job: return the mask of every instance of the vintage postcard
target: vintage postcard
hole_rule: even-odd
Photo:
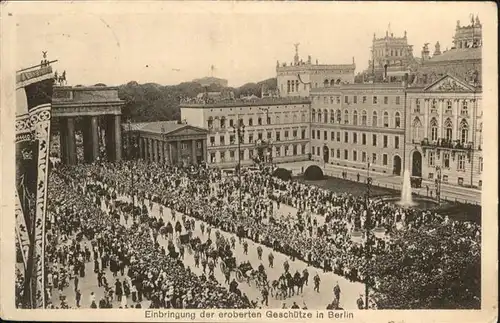
[[[8,2],[1,3],[1,218],[0,315],[2,319],[55,321],[304,322],[492,322],[498,319],[497,106],[497,20],[494,2],[259,2],[166,1]]]

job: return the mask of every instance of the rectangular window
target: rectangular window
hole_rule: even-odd
[[[344,151],[344,160],[348,160],[348,151],[346,148]]]
[[[385,135],[383,137],[383,147],[386,148],[388,147],[388,137],[389,136]]]
[[[211,136],[213,137],[210,137],[210,142],[211,146],[214,146],[215,144],[215,137]]]
[[[277,131],[276,134],[276,141],[278,141],[279,143],[280,139],[280,131]]]
[[[428,158],[428,165],[432,167],[433,166],[435,165],[435,155],[434,151],[429,151]]]
[[[230,152],[230,158],[234,158],[235,154],[235,153],[232,149]]]
[[[464,171],[465,169],[465,156],[461,154],[459,155],[458,156],[458,170]]]
[[[448,175],[443,175],[442,180],[442,182],[447,183],[448,183]]]
[[[399,149],[399,136],[395,136],[394,141],[395,139],[395,148],[398,149]]]
[[[431,180],[434,178],[434,173],[429,173],[428,175],[428,179]]]
[[[362,98],[362,103],[366,103],[367,99],[366,95],[365,97],[364,95]]]
[[[374,153],[372,155],[372,164],[376,164],[377,162],[377,155],[378,154]]]
[[[211,163],[215,163],[216,161],[215,153],[211,153],[210,156],[210,161]]]
[[[373,104],[377,104],[377,96],[373,96]]]
[[[363,133],[362,136],[362,145],[366,145],[366,134]]]
[[[297,138],[297,130],[293,130],[292,134],[293,138]]]
[[[321,139],[320,132],[321,131],[317,130],[317,139],[320,140]]]
[[[234,126],[234,121],[235,120],[231,119],[229,121],[229,126],[232,127]]]
[[[349,141],[349,133],[346,131],[344,134],[344,143],[348,143]]]
[[[373,146],[377,146],[377,136],[378,135],[374,134],[372,136],[372,144]]]
[[[340,159],[340,149],[337,149],[337,159]]]
[[[383,166],[387,166],[388,162],[388,156],[387,154],[383,154]]]
[[[330,97],[330,104],[334,104],[334,97]],[[332,157],[334,157],[333,154]]]
[[[271,132],[267,132],[267,139],[270,140],[272,139],[272,133]],[[303,130],[304,134],[305,136],[305,130]]]
[[[386,96],[384,96],[384,104],[388,104],[388,97]]]
[[[315,139],[316,135],[315,137],[315,131],[312,131],[312,139]]]
[[[340,96],[336,96],[336,103],[339,104],[340,104],[340,99],[341,101]]]
[[[463,186],[464,179],[462,178],[464,177],[459,177],[458,180],[458,184],[459,186]]]
[[[301,133],[301,139],[306,139],[306,130],[302,130]]]
[[[362,161],[363,163],[366,162],[366,152],[363,151],[362,154]]]
[[[357,161],[357,151],[355,150],[353,150],[353,161]]]
[[[328,138],[328,132],[326,131],[324,131],[324,140],[327,140]]]
[[[357,96],[353,96],[353,103],[355,103],[356,105],[357,101]]]
[[[225,145],[225,138],[222,134],[220,137],[220,145]]]
[[[263,139],[263,134],[259,132],[258,135],[258,139],[261,140]]]
[[[335,132],[332,131],[331,134],[331,141],[334,141],[335,139]]]
[[[341,141],[340,136],[340,132],[337,132],[336,135],[337,142],[340,142]]]
[[[354,132],[353,135],[353,143],[355,143],[356,145],[357,141],[357,133]]]
[[[248,136],[249,140],[249,143],[253,143],[253,138],[254,140],[253,135],[254,134],[249,134],[249,138]]]
[[[312,146],[312,155],[315,155],[315,146]]]
[[[345,96],[344,97],[344,103],[349,103],[349,99],[347,95]]]
[[[284,136],[285,140],[287,140],[289,135],[289,131],[287,130],[284,131]]]
[[[399,105],[400,103],[400,96],[396,96],[396,105]]]

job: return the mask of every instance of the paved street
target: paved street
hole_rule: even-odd
[[[357,181],[357,174],[360,173],[360,181],[364,182],[367,176],[366,170],[355,169],[336,165],[326,164],[326,171],[323,164],[323,163],[312,161],[306,161],[302,162],[299,162],[280,164],[276,166],[292,170],[294,175],[298,175],[301,171],[311,165],[316,165],[322,168],[325,174],[332,177],[341,177],[341,172],[346,170],[349,180]],[[464,202],[468,203],[477,204],[481,204],[481,190],[457,186],[441,183],[441,197],[450,201]],[[373,179],[373,185],[400,190],[402,186],[402,177],[383,173],[370,171],[370,175]],[[427,194],[426,184],[430,190],[435,190],[435,186],[434,182],[423,180],[421,188],[413,188],[413,192],[426,197]],[[435,192],[432,193],[435,197]]]

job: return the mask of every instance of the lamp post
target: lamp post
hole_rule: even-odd
[[[237,126],[232,125],[233,131],[233,133],[237,134],[238,144],[238,166],[239,188],[239,208],[240,218],[242,215],[242,190],[241,186],[242,182],[241,177],[241,142],[243,141],[245,129],[243,122],[238,122]]]
[[[128,148],[128,152],[130,160],[132,160],[132,131],[131,120],[129,119],[127,123],[128,125],[128,144],[129,142]],[[134,162],[132,162],[130,166],[131,186],[132,203],[134,207],[135,206],[134,185]],[[133,145],[134,149],[135,147],[136,149],[137,145],[135,142]]]
[[[371,229],[372,225],[371,220],[371,213],[369,209],[369,203],[371,184],[371,180],[369,176],[370,161],[368,157],[367,162],[367,177],[366,184],[365,207],[366,216],[365,223],[365,244],[364,255],[367,268],[371,255],[371,248],[370,244],[371,242],[372,234],[378,238],[382,239],[385,235],[385,230],[383,227],[379,227]],[[369,288],[370,278],[367,273],[364,278],[365,288],[365,309],[368,309],[369,293]],[[362,232],[355,229],[351,234],[351,239],[353,243],[359,244],[363,243]]]
[[[441,185],[442,175],[440,166],[436,166],[437,177],[435,181],[436,189],[436,197],[438,205],[440,205],[440,201]]]

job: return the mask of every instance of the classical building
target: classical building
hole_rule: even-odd
[[[104,86],[54,86],[52,101],[53,128],[59,135],[59,146],[61,162],[68,164],[76,164],[80,162],[92,162],[98,159],[105,159],[113,161],[120,161],[122,152],[121,133],[121,109],[125,102],[118,98],[118,88]],[[83,147],[83,157],[80,161],[77,153],[80,143]]]
[[[128,159],[138,158],[154,162],[172,165],[185,165],[199,164],[206,161],[207,151],[207,131],[203,129],[175,121],[161,121],[157,122],[137,123],[126,123],[121,126],[125,136],[124,152]]]
[[[404,112],[405,100],[404,87],[400,84],[374,83],[376,84],[348,84],[327,88],[311,89],[311,145],[312,159],[321,162],[361,169],[366,169],[369,161],[370,170],[399,175],[401,174],[404,143]]]
[[[310,101],[305,98],[292,98],[267,98],[251,100],[223,100],[216,102],[199,102],[185,101],[181,103],[181,118],[191,125],[201,128],[208,129],[208,164],[223,167],[234,167],[241,156],[241,165],[251,165],[257,160],[264,162],[283,162],[307,160],[309,156],[310,108]],[[237,129],[240,124],[241,142],[239,141]]]
[[[288,65],[285,63],[280,64],[278,60],[276,67],[278,89],[281,97],[309,97],[310,90],[314,88],[319,88],[330,87],[335,84],[348,83],[353,83],[355,67],[354,58],[352,64],[340,64],[336,65],[324,64],[319,64],[317,60],[315,64],[312,63],[310,55],[306,62],[299,58],[298,49],[298,44],[295,44],[296,51],[293,62]]]

